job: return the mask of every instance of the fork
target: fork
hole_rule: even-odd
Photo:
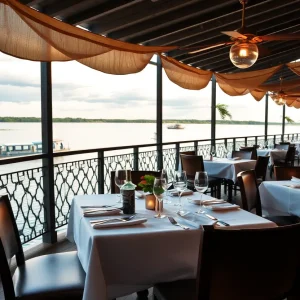
[[[112,221],[121,221],[126,222],[132,219],[133,217],[134,219],[134,215],[131,216],[119,218],[114,218],[99,220],[91,220],[90,223],[93,224],[99,223],[100,224],[106,223]]]
[[[169,220],[173,225],[178,226],[185,230],[189,230],[190,228],[186,226],[181,224],[176,221],[175,220],[173,217],[169,216],[168,217]]]
[[[217,221],[217,223],[219,223],[225,226],[229,226],[231,225],[227,223],[221,220],[220,220],[217,218],[208,214],[203,210],[199,209],[201,210],[199,210],[195,213],[199,214],[203,214],[207,217],[212,220]]]

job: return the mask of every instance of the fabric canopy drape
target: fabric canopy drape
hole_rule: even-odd
[[[213,72],[186,65],[172,58],[163,55],[163,53],[179,48],[175,46],[145,46],[127,43],[98,35],[62,22],[56,19],[43,14],[15,0],[0,0],[0,51],[19,58],[36,61],[66,61],[75,60],[91,68],[106,73],[120,75],[136,73],[144,69],[150,61],[154,54],[160,55],[163,67],[169,79],[176,84],[185,89],[198,90],[205,88],[211,79]],[[278,71],[283,66],[276,66],[264,70],[227,74],[215,73],[217,82],[222,90],[230,96],[238,96],[250,93],[257,101],[261,100],[267,91],[278,91],[278,85],[262,85],[265,81]],[[291,82],[282,84],[285,90],[294,93],[299,91],[300,83]],[[300,63],[291,63],[286,65],[300,77]]]
[[[63,61],[76,60],[83,64],[100,71],[111,74],[127,74],[139,72],[148,64],[154,54],[172,50],[177,47],[151,47],[131,44],[107,38],[81,29],[52,18],[26,6],[15,0],[0,0],[0,50],[3,52],[19,58],[36,61]]]
[[[184,64],[177,61],[175,59],[163,56],[159,56],[161,57],[162,65],[169,79],[176,84],[183,88],[193,90],[199,90],[205,88],[211,79],[213,73],[210,71],[201,70]]]

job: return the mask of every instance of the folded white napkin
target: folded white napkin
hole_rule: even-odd
[[[229,158],[229,160],[240,160],[242,158],[238,157],[232,157],[234,158]]]
[[[139,198],[144,198],[144,192],[140,191],[135,191],[135,196]]]
[[[88,207],[90,208],[83,208],[82,210],[85,217],[101,216],[118,215],[121,213],[121,210],[117,208],[94,208]]]
[[[224,203],[228,203],[224,200],[220,199],[202,200],[198,199],[187,198],[188,201],[193,204],[199,205],[203,204],[201,205],[210,205]]]
[[[300,189],[300,184],[295,184],[291,185],[283,185],[290,188]]]
[[[111,227],[118,227],[129,226],[141,224],[147,222],[147,219],[145,218],[142,218],[138,219],[133,219],[125,222],[123,221],[114,222],[116,221],[109,222],[102,224],[98,223],[94,224],[92,224],[92,227],[95,229],[99,229]]]
[[[292,176],[291,181],[293,182],[300,183],[300,179],[296,177]]]
[[[239,206],[235,204],[226,204],[222,205],[215,205],[207,206],[207,208],[213,211],[223,211],[234,210],[239,209]]]
[[[186,189],[182,194],[182,196],[191,195],[194,193],[192,190]],[[169,190],[169,192],[170,192],[172,196],[178,196],[179,194],[179,192],[175,189],[173,190]]]

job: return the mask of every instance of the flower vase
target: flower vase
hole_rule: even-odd
[[[150,210],[154,210],[156,206],[156,199],[155,195],[151,194],[147,194],[149,195],[145,195],[145,203],[146,209]]]

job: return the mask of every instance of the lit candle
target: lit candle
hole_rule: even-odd
[[[150,210],[154,210],[155,208],[155,204],[156,200],[154,195],[146,195],[145,202],[146,209]]]

